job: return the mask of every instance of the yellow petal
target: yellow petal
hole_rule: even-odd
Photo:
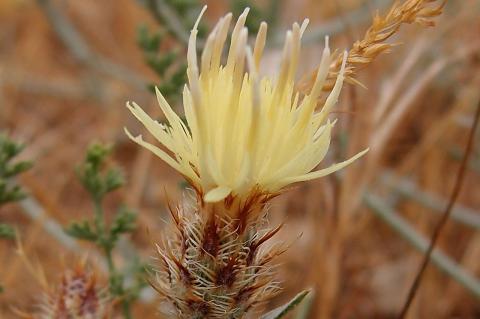
[[[230,187],[226,186],[220,186],[211,190],[204,196],[204,200],[207,202],[217,202],[224,199],[225,198],[230,194],[232,190]]]
[[[338,163],[334,164],[327,168],[319,170],[302,175],[286,178],[281,182],[286,185],[292,183],[303,181],[306,181],[326,176],[335,172],[347,166],[365,154],[370,150],[368,148],[363,151],[357,154],[351,158],[343,162]]]
[[[159,148],[156,146],[144,141],[141,135],[135,137],[129,132],[127,128],[123,128],[128,137],[135,142],[140,145],[154,153],[156,155],[168,164],[173,168],[183,174],[184,174],[182,168],[177,161],[176,161],[164,151]]]

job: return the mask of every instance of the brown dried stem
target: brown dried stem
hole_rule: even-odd
[[[450,216],[454,205],[460,192],[462,184],[468,164],[468,161],[473,149],[473,144],[476,131],[480,117],[480,104],[479,102],[474,118],[474,122],[470,131],[465,152],[456,180],[453,191],[451,195],[450,200],[446,208],[444,213],[435,228],[427,252],[425,253],[423,261],[410,290],[408,294],[407,299],[398,317],[400,319],[405,318],[412,302],[415,296],[431,257],[432,253],[440,235]]]

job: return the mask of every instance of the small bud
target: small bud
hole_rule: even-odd
[[[95,273],[86,269],[81,263],[76,269],[65,271],[61,278],[60,283],[53,289],[45,294],[44,302],[40,305],[41,312],[37,314],[34,318],[43,319],[62,319],[66,318],[87,319],[104,319],[111,318],[111,313],[112,303],[109,299],[107,292],[107,287],[102,287],[97,284]]]

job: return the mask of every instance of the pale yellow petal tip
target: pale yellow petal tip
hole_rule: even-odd
[[[351,164],[364,155],[369,151],[369,147],[348,159],[342,162],[334,164],[326,168],[315,171],[310,172],[306,174],[290,177],[283,180],[282,184],[286,185],[294,183],[307,181],[323,177],[331,174],[342,169]]]
[[[251,7],[246,7],[242,13],[239,18],[242,17],[246,17],[249,13],[251,9],[249,8]]]
[[[208,7],[209,6],[205,5],[202,8],[202,9],[196,21],[192,30],[192,32],[197,31],[198,27],[199,24],[203,15],[204,14]]]
[[[138,143],[139,138],[140,139],[142,139],[142,136],[141,135],[137,136],[136,137],[132,135],[128,129],[129,128],[123,127],[123,131],[124,131],[126,135],[127,133],[128,138],[137,143]]]
[[[353,156],[349,159],[339,164],[345,163],[346,164],[342,167],[340,169],[344,167],[349,165],[365,155],[369,150],[369,148],[367,148]]]
[[[127,127],[124,127],[124,131],[125,133],[130,139],[135,140],[135,138],[129,131]]]
[[[221,201],[226,198],[232,191],[233,190],[229,187],[225,186],[219,186],[215,188],[206,193],[204,197],[205,202],[211,202],[209,203]]]
[[[356,157],[357,159],[361,157],[367,153],[368,153],[370,149],[368,146],[367,148],[356,155],[359,157]]]

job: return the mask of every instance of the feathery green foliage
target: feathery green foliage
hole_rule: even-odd
[[[95,243],[105,254],[109,271],[110,294],[120,300],[125,318],[131,318],[130,309],[131,304],[138,296],[140,289],[146,285],[141,275],[143,265],[139,261],[135,261],[134,265],[130,270],[120,271],[116,266],[113,260],[113,252],[121,235],[131,233],[136,229],[136,214],[125,206],[120,206],[115,214],[112,222],[107,224],[102,204],[105,196],[125,185],[125,180],[120,169],[110,167],[106,164],[107,158],[111,153],[113,147],[97,143],[93,143],[88,149],[84,160],[77,168],[77,174],[80,181],[90,195],[94,205],[94,215],[92,219],[73,223],[66,229],[66,233],[75,238]],[[134,284],[127,287],[126,282],[126,277],[134,277]]]
[[[7,203],[20,200],[26,197],[26,193],[17,185],[13,185],[11,179],[31,168],[32,163],[28,161],[15,161],[15,157],[19,155],[24,148],[24,145],[11,140],[6,134],[0,134],[0,206]],[[15,231],[13,227],[4,223],[0,223],[0,238],[11,239],[15,238]],[[3,287],[0,284],[0,294],[4,291]]]
[[[160,31],[152,32],[144,25],[140,26],[138,30],[137,41],[138,45],[143,52],[146,64],[154,71],[159,78],[158,82],[148,84],[148,89],[154,93],[157,86],[164,96],[170,100],[175,100],[179,98],[182,88],[186,81],[186,63],[177,61],[185,61],[186,43],[188,36],[188,31],[194,23],[202,4],[197,0],[148,0],[144,3],[160,26]],[[198,39],[203,39],[207,29],[202,23],[199,27]],[[169,41],[169,45],[163,45]]]
[[[16,142],[8,138],[7,134],[0,134],[0,205],[11,202],[17,201],[23,199],[26,195],[18,185],[10,185],[9,180],[31,168],[32,163],[28,161],[14,161],[14,158],[20,154],[24,148],[24,145]]]
[[[140,26],[138,30],[137,42],[143,53],[146,64],[153,70],[160,79],[159,83],[152,83],[147,85],[150,91],[154,92],[155,87],[157,86],[167,98],[173,99],[178,98],[181,89],[186,81],[186,65],[184,62],[176,63],[176,61],[183,60],[179,49],[174,49],[167,52],[163,52],[162,45],[164,42],[166,34],[165,32],[152,32],[145,26]]]

